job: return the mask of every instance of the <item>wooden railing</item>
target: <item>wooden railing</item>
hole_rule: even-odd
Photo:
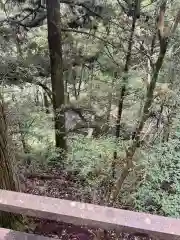
[[[2,190],[0,190],[0,211],[15,213],[24,215],[52,220],[60,221],[77,225],[87,225],[90,227],[101,228],[107,230],[114,230],[118,232],[134,232],[145,233],[152,237],[162,240],[168,239],[169,240],[180,240],[180,219],[177,219],[142,213],[135,212],[90,204],[82,203],[59,199],[39,196]],[[0,229],[0,240],[23,240],[28,239],[37,240],[35,239],[43,240],[47,238],[31,235],[28,235],[24,233],[19,233],[4,229]]]

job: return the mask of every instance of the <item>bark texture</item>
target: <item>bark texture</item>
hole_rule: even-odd
[[[2,101],[0,101],[0,189],[10,190],[14,191],[18,191],[20,190],[19,185],[18,178],[13,170],[13,168],[15,161],[13,155],[10,150],[8,135],[7,122],[5,112],[4,105]],[[15,222],[18,220],[17,217],[10,213],[6,213],[0,212],[0,226],[2,227],[6,227],[11,228],[13,227]]]
[[[56,147],[62,149],[62,150],[66,150],[66,146],[65,119],[65,115],[63,110],[62,112],[62,108],[64,104],[64,89],[63,74],[62,51],[61,27],[60,5],[58,0],[47,0],[46,7],[47,5],[47,15],[48,35],[48,39],[50,59],[51,71],[51,79],[52,89],[53,97],[52,95],[53,105],[54,114],[55,128],[55,137]]]

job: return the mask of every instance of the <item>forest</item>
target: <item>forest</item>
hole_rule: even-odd
[[[165,216],[180,217],[180,154],[179,150],[180,138],[180,87],[179,78],[180,64],[178,54],[180,54],[180,2],[176,0],[0,0],[0,53],[1,57],[0,74],[0,189],[10,190],[107,206]],[[9,226],[14,226],[14,222],[22,222],[21,217],[5,213],[0,213],[0,226],[4,227]],[[32,220],[23,219],[27,228],[34,229]]]

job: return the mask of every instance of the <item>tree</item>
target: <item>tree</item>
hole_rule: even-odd
[[[6,116],[4,107],[4,103],[1,99],[0,102],[0,188],[2,189],[15,191],[19,191],[20,189],[17,175],[15,173],[13,166],[15,160],[12,154],[11,153],[9,145],[8,132]],[[17,217],[15,216],[10,213],[0,213],[0,222],[2,227],[12,227],[17,220]]]
[[[136,0],[135,3],[135,7],[132,22],[129,39],[128,42],[128,50],[127,52],[125,64],[123,73],[124,73],[122,85],[120,90],[120,94],[118,102],[118,109],[116,125],[116,139],[118,142],[120,135],[120,126],[122,115],[124,99],[125,98],[128,76],[130,66],[132,50],[134,33],[135,31],[137,16],[138,18],[140,8],[139,3],[140,5],[140,0]],[[115,167],[113,163],[112,165],[112,176],[114,179],[115,175]],[[117,157],[117,150],[115,150],[114,153],[114,161],[116,161]]]
[[[51,79],[53,98],[53,106],[55,122],[55,135],[56,147],[62,149],[62,150],[66,150],[66,144],[65,121],[65,114],[62,108],[65,102],[64,101],[64,90],[63,73],[62,50],[61,27],[60,5],[58,0],[47,0],[47,15],[48,35],[48,39],[50,59],[51,71]]]
[[[123,184],[129,173],[133,168],[134,167],[134,163],[133,158],[136,152],[138,147],[140,146],[141,142],[140,136],[146,121],[149,117],[150,113],[150,109],[152,105],[153,101],[154,93],[159,74],[163,64],[169,42],[172,36],[176,30],[180,20],[180,11],[177,12],[173,25],[173,27],[167,31],[165,27],[165,13],[167,6],[167,0],[163,1],[160,7],[158,18],[157,26],[157,33],[159,41],[159,53],[156,61],[153,67],[151,80],[148,86],[144,102],[144,105],[142,109],[142,113],[137,125],[134,136],[133,137],[132,142],[126,151],[125,161],[126,163],[119,177],[116,182],[113,191],[112,189],[111,199],[113,203],[116,199]]]

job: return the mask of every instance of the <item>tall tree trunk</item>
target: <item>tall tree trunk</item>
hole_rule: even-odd
[[[124,75],[122,81],[122,85],[120,90],[120,94],[118,104],[118,109],[116,125],[116,146],[120,135],[120,126],[122,115],[124,99],[126,91],[126,87],[128,78],[129,68],[131,59],[131,55],[133,43],[133,39],[135,28],[137,18],[137,14],[136,13],[138,9],[138,4],[140,0],[136,0],[136,7],[132,22],[131,30],[128,43],[128,49],[127,53],[126,58],[124,69]],[[117,149],[115,149],[114,154],[114,160],[112,164],[112,177],[114,180],[115,176],[115,164],[117,157]]]
[[[4,107],[3,101],[0,100],[0,189],[10,190],[15,191],[19,191],[19,184],[18,179],[13,170],[14,159],[12,153],[11,155],[8,138],[7,124]],[[19,219],[14,215],[10,213],[8,213],[0,212],[0,223],[1,227],[6,227],[10,228],[14,227],[15,222]]]
[[[65,114],[63,110],[62,112],[62,108],[65,102],[64,101],[64,89],[63,74],[62,51],[61,27],[60,5],[58,0],[47,0],[46,6],[47,8],[47,14],[48,36],[48,40],[50,57],[51,73],[51,80],[53,96],[53,108],[54,112],[55,130],[55,137],[56,147],[62,149],[62,150],[66,150],[66,144],[65,121]]]

